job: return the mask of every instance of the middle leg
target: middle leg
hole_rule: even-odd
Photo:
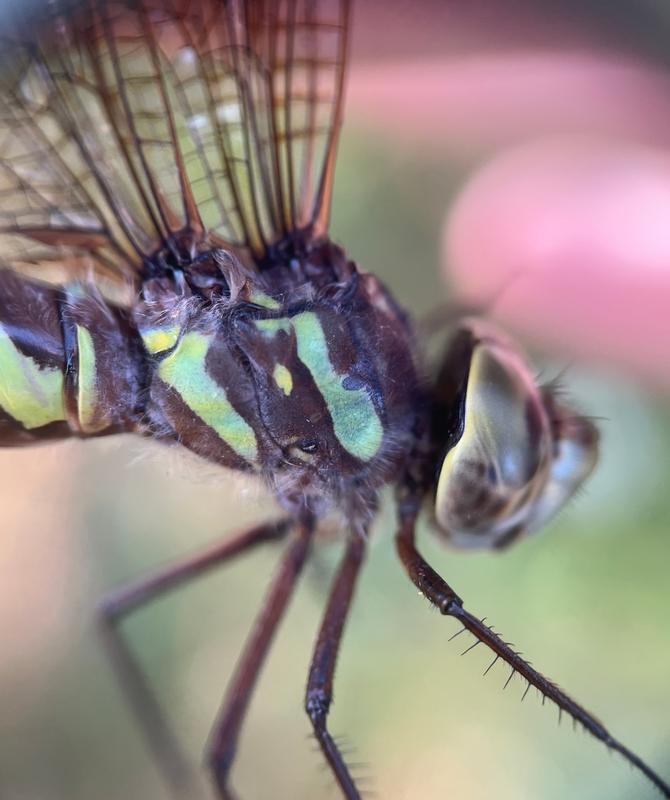
[[[356,581],[362,565],[365,552],[365,540],[362,535],[352,532],[341,566],[333,584],[311,663],[305,700],[305,707],[314,729],[315,736],[342,791],[347,800],[360,800],[360,795],[339,749],[327,728],[327,718],[333,695],[333,680],[337,656],[345,622],[350,608]]]
[[[214,728],[209,748],[208,761],[219,797],[223,800],[229,800],[232,796],[228,783],[229,774],[235,755],[238,737],[262,666],[279,623],[283,616],[307,556],[314,528],[314,518],[309,516],[297,523],[293,536],[271,585],[228,687],[220,713]]]

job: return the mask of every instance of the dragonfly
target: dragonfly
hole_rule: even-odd
[[[381,281],[354,263],[327,235],[336,155],[341,126],[352,10],[349,0],[54,0],[28,11],[16,10],[0,24],[0,445],[13,448],[71,437],[85,438],[131,433],[186,449],[225,470],[237,470],[270,488],[283,512],[280,518],[251,528],[113,594],[101,604],[100,621],[113,665],[174,796],[189,797],[193,771],[123,636],[122,620],[150,601],[269,541],[283,540],[285,549],[232,677],[208,743],[207,769],[218,798],[233,798],[230,777],[240,733],[262,665],[323,521],[336,515],[345,549],[332,583],[309,667],[304,706],[321,751],[344,798],[358,800],[362,795],[328,725],[338,651],[384,487],[392,487],[397,521],[394,547],[408,578],[440,613],[456,620],[515,674],[645,776],[667,798],[670,785],[581,705],[532,666],[476,614],[421,553],[416,544],[417,519],[423,514],[441,539],[463,548],[502,549],[538,530],[563,507],[596,467],[599,434],[593,422],[575,411],[551,385],[540,385],[521,347],[481,316],[462,316],[435,363],[429,360],[412,319]]]

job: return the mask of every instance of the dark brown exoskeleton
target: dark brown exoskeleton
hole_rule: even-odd
[[[538,387],[522,354],[505,336],[480,320],[463,320],[436,371],[423,363],[408,317],[378,279],[360,271],[326,235],[342,100],[350,9],[347,0],[161,2],[157,0],[51,0],[35,22],[18,13],[3,23],[0,59],[0,149],[0,444],[10,446],[69,436],[89,437],[128,431],[177,443],[223,467],[245,471],[271,486],[286,514],[280,521],[254,528],[111,597],[102,607],[102,621],[113,662],[175,794],[188,795],[188,767],[120,634],[119,622],[140,605],[263,541],[291,538],[233,677],[210,744],[209,763],[219,797],[226,798],[238,734],[261,666],[324,514],[339,514],[348,544],[327,604],[309,673],[305,709],[344,797],[360,796],[327,725],[336,656],[382,486],[395,485],[398,515],[397,551],[411,580],[443,614],[453,616],[529,683],[646,775],[667,798],[670,787],[573,700],[529,665],[476,616],[416,550],[415,519],[426,505],[442,535],[461,546],[501,547],[541,526],[566,502],[595,466],[598,435],[590,422],[566,408],[548,388]]]

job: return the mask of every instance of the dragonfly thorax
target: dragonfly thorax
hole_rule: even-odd
[[[305,503],[318,513],[336,506],[350,518],[372,512],[378,487],[396,478],[413,443],[418,387],[409,329],[404,316],[382,284],[373,276],[360,273],[338,248],[324,242],[310,260],[277,264],[257,274],[247,273],[227,253],[217,253],[215,259],[229,291],[193,290],[193,280],[155,280],[145,288],[145,301],[137,308],[136,319],[151,366],[149,417],[154,430],[175,439],[203,457],[229,467],[260,473],[273,487],[282,503],[293,510]]]

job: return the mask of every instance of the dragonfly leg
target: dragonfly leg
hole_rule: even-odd
[[[259,673],[279,623],[283,616],[308,553],[314,527],[313,518],[309,517],[298,523],[269,589],[226,691],[223,703],[213,730],[208,751],[208,761],[219,796],[223,800],[230,800],[232,795],[228,785],[229,774],[235,757],[237,741]]]
[[[162,570],[138,582],[122,588],[103,600],[98,609],[98,620],[109,657],[122,689],[125,693],[173,794],[177,797],[193,797],[194,783],[191,770],[184,754],[168,724],[160,707],[120,630],[121,621],[132,612],[156,599],[156,598],[261,543],[282,538],[292,525],[290,519],[261,525],[245,531],[194,556]]]
[[[453,616],[481,642],[488,646],[496,656],[510,666],[513,674],[518,673],[532,686],[538,689],[543,697],[555,703],[560,710],[568,714],[587,731],[609,748],[618,752],[656,786],[664,797],[670,798],[670,785],[665,781],[634,753],[614,738],[600,721],[576,702],[560,688],[537,671],[484,622],[464,609],[462,600],[431,566],[425,561],[415,546],[415,532],[416,512],[401,514],[400,525],[396,538],[397,551],[409,577],[426,598],[444,615]]]
[[[360,800],[360,796],[341,753],[327,728],[327,717],[332,700],[335,665],[345,622],[350,608],[356,581],[362,565],[365,551],[365,539],[354,532],[349,541],[345,555],[333,584],[311,662],[305,700],[305,708],[313,726],[315,735],[323,753],[343,793],[347,800]]]

